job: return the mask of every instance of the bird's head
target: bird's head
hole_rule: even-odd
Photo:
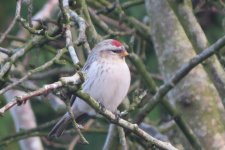
[[[106,40],[105,40],[99,43],[94,47],[93,52],[96,53],[99,57],[109,59],[120,59],[124,60],[125,56],[129,55],[128,54],[128,53],[122,43],[116,40],[112,39],[108,39]]]

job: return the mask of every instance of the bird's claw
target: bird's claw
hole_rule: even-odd
[[[99,101],[100,111],[105,112],[106,109],[104,105],[100,102]]]
[[[21,104],[26,104],[27,100],[22,100],[21,97],[16,97],[16,101],[18,106],[23,105]]]
[[[118,124],[120,118],[122,117],[122,114],[118,111],[117,111],[113,114],[115,114],[115,120]]]

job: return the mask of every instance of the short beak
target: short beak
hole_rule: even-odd
[[[124,50],[120,53],[118,54],[122,57],[128,56],[130,54],[125,50]]]

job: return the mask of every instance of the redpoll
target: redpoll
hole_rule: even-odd
[[[125,58],[128,54],[123,45],[119,41],[111,39],[109,39],[101,42],[96,45],[91,52],[82,70],[86,75],[86,80],[83,85],[83,91],[87,93],[96,100],[100,103],[107,109],[113,112],[115,112],[117,108],[121,103],[125,97],[128,91],[130,84],[130,72],[128,67],[125,61]],[[86,102],[81,99],[77,97],[73,103],[72,108],[75,118],[75,119],[84,114],[92,115],[96,113]],[[53,128],[49,134],[49,136],[60,136],[63,132],[63,131],[71,120],[70,116],[67,112]]]

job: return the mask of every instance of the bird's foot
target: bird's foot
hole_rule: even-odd
[[[17,96],[16,99],[17,105],[19,106],[23,104],[27,104],[26,103],[28,99],[23,99],[19,96]]]
[[[105,112],[106,109],[104,105],[100,102],[99,101],[100,110],[101,112]]]
[[[118,123],[120,118],[122,118],[122,114],[118,111],[116,111],[115,113],[114,111],[115,117],[115,122]]]

